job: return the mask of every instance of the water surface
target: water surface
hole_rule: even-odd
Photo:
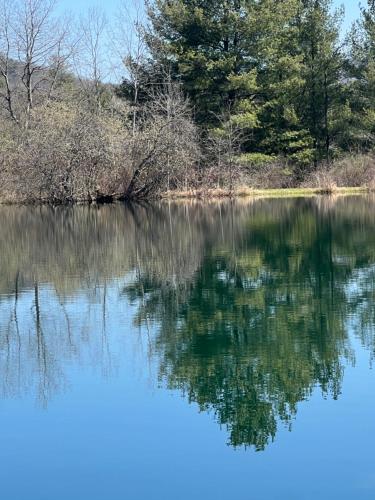
[[[124,205],[93,207],[0,207],[0,472],[1,498],[8,500],[227,499],[284,500],[375,498],[375,405],[373,360],[375,345],[375,199],[368,197],[316,198],[203,203]]]

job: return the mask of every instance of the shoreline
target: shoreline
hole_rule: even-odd
[[[242,198],[271,198],[294,197],[332,196],[337,195],[351,195],[368,194],[375,191],[367,187],[352,187],[318,188],[279,188],[257,189],[242,187],[234,190],[220,189],[222,188],[201,189],[181,191],[169,191],[161,195],[161,198],[167,200],[203,199]]]
[[[303,197],[334,196],[338,195],[343,196],[357,195],[374,193],[374,189],[366,187],[346,187],[324,188],[274,188],[258,189],[246,187],[241,187],[233,190],[217,188],[166,191],[157,196],[146,199],[125,200],[120,197],[110,196],[95,200],[91,199],[71,200],[64,201],[60,200],[45,200],[47,199],[25,200],[16,199],[13,197],[0,197],[0,205],[49,205],[53,206],[66,205],[101,205],[119,202],[146,202],[156,200],[173,201],[194,200],[208,201],[224,199],[250,198],[290,198]]]

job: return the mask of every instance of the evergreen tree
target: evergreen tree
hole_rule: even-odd
[[[250,160],[277,157],[287,158],[292,162],[299,165],[310,163],[312,156],[312,139],[308,130],[299,115],[299,101],[305,85],[304,63],[300,48],[298,15],[300,11],[300,0],[290,0],[275,4],[272,0],[265,0],[259,4],[259,18],[263,20],[261,28],[262,32],[261,43],[258,47],[258,62],[256,79],[258,90],[257,126],[252,142],[249,146],[250,151],[256,151],[245,156]],[[264,156],[258,157],[261,152]]]
[[[362,13],[360,56],[355,69],[357,76],[353,77],[354,62],[350,73],[341,35],[342,8],[334,11],[331,0],[197,0],[155,0],[149,7],[151,28],[147,35],[148,44],[155,61],[170,68],[174,77],[179,79],[194,105],[197,122],[214,130],[219,137],[223,114],[231,123],[230,129],[241,130],[242,143],[238,150],[241,155],[238,162],[253,164],[281,160],[293,167],[290,171],[295,175],[323,161],[328,163],[341,152],[369,145],[375,126],[375,110],[370,103],[375,95],[375,8],[373,0]]]
[[[351,125],[347,130],[347,143],[353,148],[361,150],[369,150],[373,147],[375,138],[375,0],[368,0],[368,4],[367,8],[362,8],[361,13],[361,18],[353,27],[350,38],[350,58],[348,71],[350,87]]]
[[[251,72],[258,63],[255,49],[259,36],[259,29],[257,16],[258,6],[256,0],[157,0],[148,8],[152,29],[148,36],[149,47],[158,60],[162,59],[172,67],[175,76],[181,79],[185,89],[196,108],[196,118],[199,123],[215,122],[215,115],[219,115],[224,109],[236,102],[238,97],[239,83],[236,78]],[[253,90],[251,81],[246,89],[250,94]]]
[[[340,29],[343,12],[339,10],[332,13],[332,0],[303,0],[299,18],[299,25],[300,35],[299,44],[303,59],[305,83],[300,101],[300,119],[309,130],[313,140],[314,154],[314,162],[315,166],[322,159],[329,161],[334,153],[336,135],[339,131],[337,125],[343,119],[342,112],[345,108],[345,90],[343,69],[344,63],[340,38]]]

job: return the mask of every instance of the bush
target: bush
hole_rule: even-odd
[[[332,191],[338,187],[367,187],[372,189],[375,183],[375,159],[373,155],[369,154],[358,154],[349,156],[341,159],[330,165],[323,165],[318,169],[308,175],[303,184],[304,186],[309,187],[320,188],[328,192]]]
[[[16,126],[12,121],[3,120],[0,124],[0,175],[2,200],[42,201],[56,203],[75,201],[91,201],[103,199],[139,198],[151,196],[170,187],[177,188],[188,182],[195,167],[199,154],[195,128],[190,118],[188,105],[180,95],[167,89],[165,93],[160,93],[147,103],[140,112],[137,128],[132,129],[126,104],[113,98],[105,110],[95,110],[86,103],[78,100],[59,100],[33,109],[27,127]],[[163,106],[168,98],[168,107]]]
[[[122,163],[124,135],[120,121],[113,117],[96,115],[72,104],[62,103],[53,103],[46,107],[34,110],[27,130],[15,129],[11,132],[6,149],[1,147],[2,175],[7,187],[7,191],[17,198],[28,201],[36,200],[57,202],[87,200],[95,199],[102,194],[109,194],[113,187],[119,168]]]

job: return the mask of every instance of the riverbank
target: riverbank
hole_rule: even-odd
[[[177,200],[198,198],[203,199],[228,198],[250,197],[265,198],[296,197],[303,197],[323,195],[352,195],[369,193],[375,191],[367,187],[346,187],[324,188],[293,188],[271,189],[255,189],[247,187],[240,187],[233,190],[219,188],[213,189],[195,189],[183,191],[167,191],[162,196],[163,199],[170,199]]]
[[[221,188],[207,188],[184,190],[177,190],[167,191],[152,199],[173,200],[191,200],[195,199],[204,200],[247,198],[282,198],[309,197],[327,195],[338,195],[343,196],[373,193],[375,190],[368,187],[352,187],[322,188],[306,188],[256,189],[244,186],[232,190]],[[21,199],[14,196],[8,196],[3,194],[0,198],[0,205],[56,205],[73,204],[77,205],[100,204],[105,204],[115,202],[124,201],[122,198],[114,196],[112,197],[100,198],[96,200],[90,199],[83,199],[64,202],[57,200],[51,200],[45,199],[35,200]]]

